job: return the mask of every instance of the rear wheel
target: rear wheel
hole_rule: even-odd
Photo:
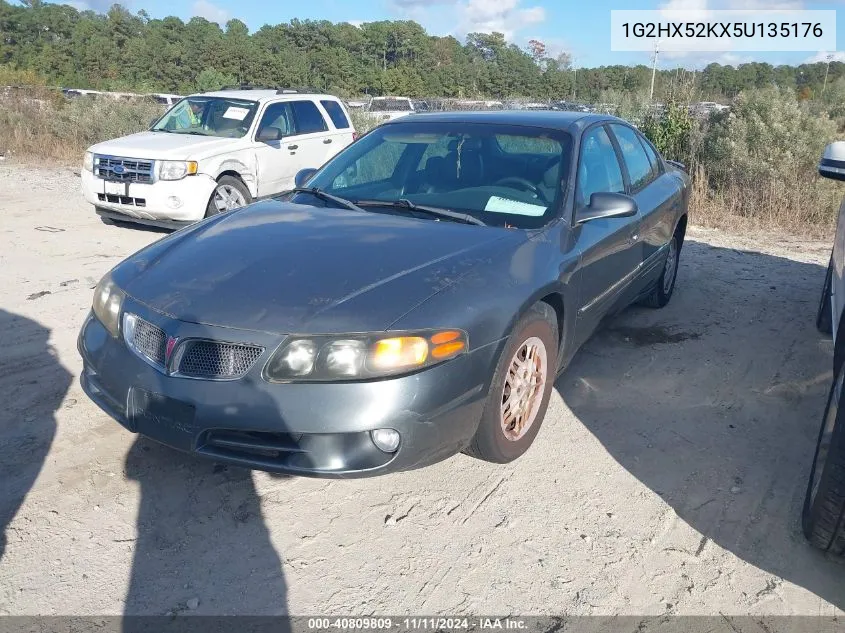
[[[208,203],[205,217],[209,217],[245,206],[251,202],[251,196],[249,191],[241,180],[232,176],[222,176],[218,181],[217,185]]]
[[[822,333],[827,334],[832,334],[832,313],[831,300],[832,278],[832,267],[833,263],[831,259],[827,269],[816,320],[817,329]]]
[[[840,407],[845,386],[845,363],[842,363],[837,372],[831,388],[817,443],[816,451],[810,476],[802,516],[802,524],[805,535],[814,546],[826,551],[838,554],[845,554],[845,419],[845,411]]]
[[[667,255],[661,275],[652,291],[642,302],[644,305],[655,308],[661,308],[668,304],[672,296],[676,281],[679,262],[680,248],[680,243],[677,232],[669,242]]]
[[[506,463],[514,460],[527,451],[538,433],[546,412],[557,369],[558,339],[557,318],[554,310],[547,303],[537,303],[517,323],[500,358],[493,377],[480,424],[470,444],[465,450],[468,455],[490,462]]]

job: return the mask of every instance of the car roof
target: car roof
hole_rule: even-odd
[[[582,129],[593,123],[602,121],[613,122],[625,122],[621,119],[610,115],[566,111],[514,110],[498,110],[496,111],[464,111],[415,113],[409,116],[383,123],[382,126],[407,124],[418,121],[494,124],[505,125],[517,125],[546,128],[573,132]]]
[[[253,101],[280,100],[309,99],[326,100],[326,99],[338,101],[338,98],[331,95],[324,94],[310,93],[286,92],[280,93],[276,90],[270,89],[248,89],[246,90],[225,90],[194,94],[193,96],[220,97]]]

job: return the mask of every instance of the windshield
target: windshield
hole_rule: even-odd
[[[253,101],[216,97],[197,96],[183,99],[176,104],[153,125],[150,130],[175,133],[232,138],[242,137],[247,133],[254,117],[258,104]]]
[[[308,187],[316,187],[328,193],[365,205],[367,201],[409,201],[415,205],[435,207],[472,215],[489,225],[534,228],[544,226],[557,212],[568,175],[572,143],[569,134],[556,130],[517,126],[455,122],[451,123],[415,121],[382,126],[373,130],[336,156],[309,180]],[[297,194],[295,201],[307,202],[307,194]]]

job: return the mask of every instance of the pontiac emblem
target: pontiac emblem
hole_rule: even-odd
[[[165,356],[165,360],[166,362],[170,360],[173,351],[178,341],[178,337],[168,336],[166,343]]]

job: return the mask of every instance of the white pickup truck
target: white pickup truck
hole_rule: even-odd
[[[173,228],[245,205],[255,199],[272,195],[294,187],[295,175],[302,169],[319,167],[353,141],[356,134],[346,108],[337,97],[322,94],[302,93],[288,89],[239,88],[189,96],[178,102],[146,131],[93,145],[85,154],[82,175],[82,189],[85,197],[105,221],[122,220]]]
[[[399,97],[386,96],[382,97],[373,97],[370,101],[366,109],[369,115],[379,123],[396,119],[414,113],[416,109],[412,100],[407,97]]]

